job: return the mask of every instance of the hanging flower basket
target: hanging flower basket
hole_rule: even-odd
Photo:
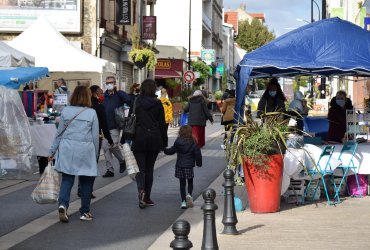
[[[145,48],[143,49],[133,49],[129,52],[129,56],[130,60],[131,61],[140,69],[146,67],[150,70],[153,70],[155,66],[156,62],[156,60],[155,53],[150,49]]]

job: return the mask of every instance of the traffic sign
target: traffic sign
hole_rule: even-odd
[[[195,79],[195,75],[193,71],[189,70],[185,72],[184,73],[183,78],[185,82],[190,83],[192,83]]]

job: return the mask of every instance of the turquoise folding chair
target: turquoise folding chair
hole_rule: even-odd
[[[342,170],[343,176],[339,184],[335,190],[335,197],[333,198],[337,198],[340,202],[339,193],[342,183],[345,182],[347,186],[346,178],[348,174],[349,170],[352,170],[354,173],[358,189],[358,193],[361,194],[357,197],[362,197],[360,190],[360,188],[357,175],[357,166],[355,166],[353,159],[356,153],[357,147],[358,147],[358,143],[353,141],[349,141],[344,144],[342,148],[339,156],[338,159],[342,164],[336,168]],[[343,158],[346,153],[349,159],[344,162]],[[348,190],[348,185],[347,187],[347,192]]]
[[[310,187],[311,183],[314,179],[313,177],[316,175],[320,175],[319,180],[312,196],[312,201],[311,199],[312,202],[314,198],[318,188],[320,187],[320,183],[322,183],[328,203],[330,206],[332,204],[329,197],[328,192],[324,178],[324,176],[329,175],[333,178],[333,182],[334,180],[333,171],[330,165],[330,160],[332,156],[332,154],[334,150],[334,146],[325,146],[323,149],[317,162],[312,170],[307,170],[308,175],[311,176],[310,180],[306,188],[305,192],[304,197],[307,197],[307,193]],[[334,181],[334,186],[335,186],[334,190],[337,190]]]

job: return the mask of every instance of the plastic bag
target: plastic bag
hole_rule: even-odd
[[[54,170],[54,168],[51,163],[50,161],[47,167],[46,167],[44,172],[40,178],[38,183],[36,187],[33,191],[31,195],[32,198],[36,203],[41,204],[49,204],[56,203],[58,199],[59,193],[59,176],[58,172]]]
[[[139,170],[135,157],[132,152],[129,144],[128,143],[124,143],[122,146],[122,153],[124,157],[124,161],[125,160],[128,173],[128,174],[132,180],[135,180],[136,175],[139,171]]]
[[[115,121],[116,119],[117,126],[119,129],[123,129],[125,126],[127,117],[126,119],[126,115],[125,108],[124,106],[120,106],[120,107],[115,108]]]

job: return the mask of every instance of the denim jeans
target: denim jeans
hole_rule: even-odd
[[[80,214],[91,212],[90,211],[91,194],[93,189],[93,184],[95,177],[91,176],[81,176],[79,177],[81,188],[81,203]],[[70,196],[71,190],[73,186],[75,178],[75,177],[76,176],[63,173],[62,174],[62,180],[60,189],[59,200],[59,205],[64,205],[68,210],[70,200]]]

